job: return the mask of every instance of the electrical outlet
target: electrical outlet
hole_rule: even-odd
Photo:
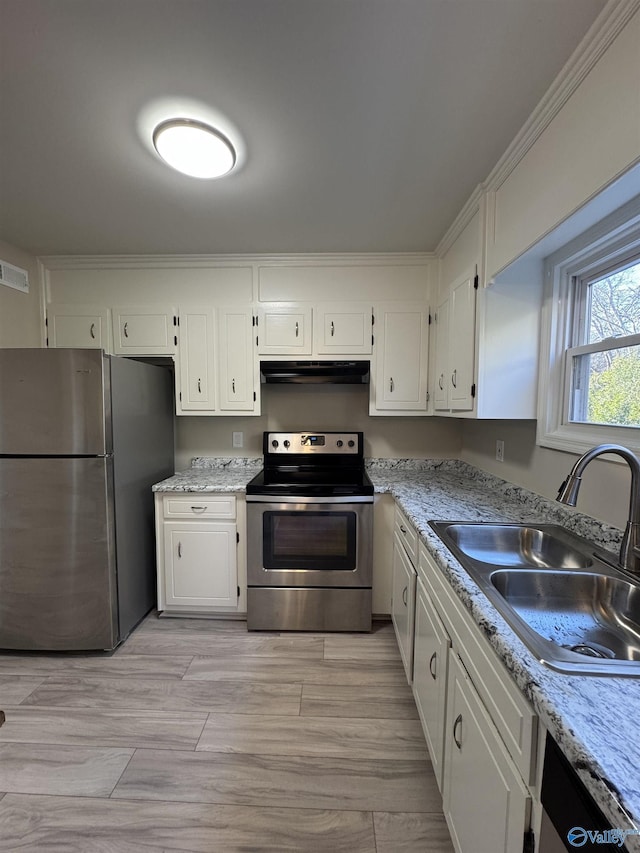
[[[232,444],[233,448],[243,448],[243,432],[232,432]]]
[[[496,440],[496,450],[495,457],[497,461],[502,462],[504,461],[504,440]]]

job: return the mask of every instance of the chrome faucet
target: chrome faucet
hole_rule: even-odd
[[[634,453],[622,446],[614,444],[602,444],[587,451],[577,460],[566,479],[562,484],[558,493],[557,499],[560,503],[575,507],[581,482],[582,473],[588,464],[595,458],[603,454],[611,453],[622,457],[629,465],[631,472],[631,490],[629,512],[629,517],[621,545],[619,560],[619,567],[631,573],[640,575],[640,462]]]

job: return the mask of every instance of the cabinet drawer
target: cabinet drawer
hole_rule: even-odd
[[[167,496],[163,498],[164,518],[171,518],[187,519],[210,518],[235,519],[236,515],[236,496],[228,495],[211,496],[200,493],[190,493],[183,496]]]
[[[394,527],[394,531],[399,540],[402,542],[414,566],[417,566],[418,556],[418,538],[416,530],[411,522],[407,518],[405,514],[396,505],[396,511]]]

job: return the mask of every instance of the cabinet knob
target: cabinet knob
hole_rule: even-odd
[[[235,378],[232,378],[232,391],[235,395],[236,388],[235,387]]]
[[[330,327],[330,332],[331,336],[334,336],[335,330],[334,322],[332,320]]]
[[[295,333],[296,339],[299,335],[299,325],[298,321],[296,321],[295,326]]]
[[[191,506],[191,510],[195,513],[202,513],[206,510],[206,506]]]
[[[434,652],[431,657],[429,662],[429,666],[430,674],[435,681],[437,677],[437,652]]]
[[[389,389],[391,393],[394,389],[394,382],[392,377],[390,377]]]
[[[459,714],[454,722],[453,729],[453,738],[456,745],[460,751],[462,747],[461,739],[460,741],[457,736],[457,732],[459,727],[461,728],[462,722],[462,716],[463,715]]]
[[[197,383],[198,393],[201,393],[201,380],[199,377]]]

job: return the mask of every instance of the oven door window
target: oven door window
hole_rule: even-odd
[[[299,569],[329,571],[354,571],[356,567],[357,517],[355,511],[335,511],[325,512],[306,510],[302,511],[265,511],[263,517],[263,567],[268,570],[282,570]]]

